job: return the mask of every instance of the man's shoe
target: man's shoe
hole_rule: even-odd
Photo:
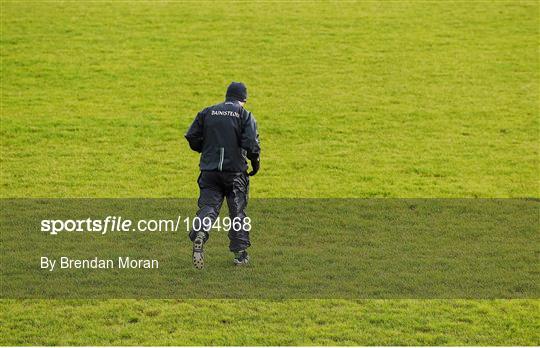
[[[193,256],[192,258],[194,267],[198,269],[202,269],[204,266],[204,254],[203,250],[204,240],[204,234],[203,232],[199,232],[196,236],[195,240],[193,242]]]
[[[245,250],[235,253],[235,257],[233,260],[234,264],[238,266],[248,264],[250,258],[246,250]]]

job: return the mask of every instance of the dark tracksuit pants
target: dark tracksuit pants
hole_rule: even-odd
[[[244,211],[247,205],[249,189],[249,176],[244,172],[201,171],[198,181],[200,192],[198,203],[199,209],[196,216],[202,220],[207,217],[211,218],[212,224],[218,217],[224,198],[226,198],[230,217],[232,222],[236,218],[240,218],[242,222],[246,215]],[[236,230],[232,226],[239,224],[231,224],[228,236],[230,241],[229,248],[231,252],[237,252],[245,249],[250,246],[249,232],[241,228]],[[209,233],[202,228],[199,230],[191,230],[189,236],[193,242],[198,232],[202,230],[205,234],[205,243],[209,237]]]

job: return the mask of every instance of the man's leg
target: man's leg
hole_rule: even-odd
[[[219,215],[224,196],[216,176],[216,172],[203,172],[199,175],[198,183],[200,190],[200,194],[198,202],[199,209],[197,213],[197,219],[200,220],[191,225],[196,227],[190,231],[189,236],[193,244],[193,263],[196,268],[202,268],[204,264],[203,244],[209,239],[209,232],[210,228]]]
[[[236,254],[235,263],[247,263],[248,259],[246,249],[250,246],[249,229],[244,229],[244,219],[246,218],[245,209],[247,207],[249,191],[249,176],[245,173],[235,173],[231,175],[231,181],[227,191],[227,203],[232,224],[228,234],[230,242],[229,249]]]

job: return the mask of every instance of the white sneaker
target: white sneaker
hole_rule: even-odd
[[[203,232],[199,232],[193,242],[193,255],[192,259],[194,267],[198,269],[202,269],[204,266],[204,253],[203,249],[204,241],[204,234]]]
[[[234,264],[238,266],[245,265],[247,265],[249,262],[250,258],[246,250],[245,250],[235,253],[235,257],[233,260]]]

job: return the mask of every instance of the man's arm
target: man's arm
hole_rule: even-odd
[[[247,153],[247,157],[251,162],[253,170],[248,175],[254,175],[258,172],[260,165],[260,145],[259,136],[255,119],[251,113],[246,111],[247,113],[246,117],[243,121],[243,125],[241,137],[241,146]]]
[[[198,152],[202,152],[203,142],[203,120],[206,109],[200,112],[199,112],[185,135],[185,139],[186,138],[192,150]]]

